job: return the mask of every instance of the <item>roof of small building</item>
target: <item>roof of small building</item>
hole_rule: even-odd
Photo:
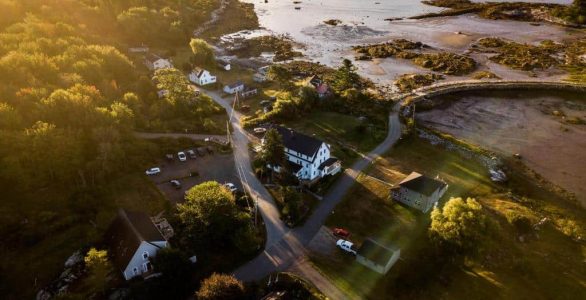
[[[334,157],[331,157],[329,158],[321,164],[320,165],[318,168],[320,171],[324,169],[326,167],[328,167],[332,165],[338,161],[339,161],[338,159]]]
[[[239,80],[231,84],[227,85],[227,87],[231,89],[235,88],[239,86],[243,86],[245,84],[241,81]]]
[[[378,265],[385,266],[392,257],[395,252],[399,250],[399,249],[393,246],[393,247],[384,246],[370,238],[367,238],[363,243],[357,252],[357,255],[361,256],[372,262],[376,263]]]
[[[329,87],[326,83],[322,83],[316,87],[316,92],[320,94],[325,94],[329,91]]]
[[[192,72],[196,75],[197,78],[199,78],[206,72],[208,71],[199,67],[195,67]]]
[[[165,239],[161,233],[156,227],[148,215],[141,212],[133,212],[120,209],[116,218],[110,226],[105,237],[105,241],[110,247],[109,253],[114,263],[119,269],[124,270],[134,255],[140,244],[144,241],[148,242],[165,241]]]
[[[446,186],[447,184],[443,182],[426,176],[416,172],[412,172],[412,173],[399,183],[400,186],[419,193],[428,196],[432,194],[437,190],[442,188]]]
[[[295,131],[291,129],[280,126],[276,126],[275,128],[279,133],[282,137],[283,143],[285,147],[294,151],[305,155],[312,158],[319,149],[324,142],[320,140],[315,138]]]
[[[314,86],[315,87],[316,87],[322,84],[323,81],[322,80],[318,75],[313,75],[309,78],[308,82]]]
[[[164,59],[163,58],[153,53],[149,53],[145,55],[145,59],[149,61],[150,62],[154,62],[160,59]]]

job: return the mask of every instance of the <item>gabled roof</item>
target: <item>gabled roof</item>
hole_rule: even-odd
[[[285,147],[294,151],[305,155],[312,158],[319,149],[324,142],[315,138],[295,131],[281,126],[276,126],[275,128],[279,133],[282,137],[283,143]]]
[[[198,67],[195,67],[192,72],[196,75],[197,78],[199,78],[207,71],[203,69]]]
[[[224,66],[230,65],[230,62],[224,60],[218,59],[217,62],[219,65]]]
[[[238,87],[239,86],[245,85],[242,83],[244,82],[239,81],[237,81],[235,82],[226,86],[231,89]]]
[[[145,59],[150,62],[152,63],[158,60],[163,59],[162,57],[161,59],[161,57],[157,55],[152,53],[149,53],[145,55]]]
[[[165,239],[147,214],[139,212],[132,212],[120,209],[116,218],[108,230],[105,237],[105,241],[109,246],[109,253],[114,263],[119,269],[124,270],[134,255],[139,246],[143,241],[150,242],[165,241]]]
[[[384,246],[378,243],[372,239],[368,238],[363,243],[357,252],[357,255],[361,256],[372,262],[376,263],[378,265],[385,266],[389,261],[392,257],[395,252],[399,250],[398,248]]]
[[[322,84],[323,81],[322,80],[318,75],[314,75],[310,77],[308,81],[309,81],[309,83],[315,87],[317,87]]]
[[[322,83],[316,87],[316,92],[319,94],[325,94],[329,91],[329,87],[326,83]]]
[[[338,159],[334,157],[331,157],[329,158],[321,164],[320,165],[318,168],[320,171],[324,169],[329,166],[333,165],[334,163],[338,161]]]
[[[429,196],[437,190],[442,188],[446,186],[447,184],[441,181],[430,178],[424,175],[420,174],[416,172],[412,172],[409,176],[399,183],[400,186],[416,192],[424,195]]]

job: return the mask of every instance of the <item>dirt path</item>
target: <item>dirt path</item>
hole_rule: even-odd
[[[325,295],[330,299],[340,300],[347,299],[352,299],[343,292],[336,287],[328,278],[323,275],[311,264],[306,256],[303,256],[295,261],[287,271],[298,275],[304,278],[309,281],[313,284]]]

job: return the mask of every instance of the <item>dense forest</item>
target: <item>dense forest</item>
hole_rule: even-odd
[[[149,183],[138,175],[158,150],[155,144],[135,139],[132,134],[136,130],[172,129],[185,125],[180,121],[189,119],[193,130],[214,131],[217,127],[210,118],[223,112],[204,94],[187,98],[184,93],[188,81],[180,79],[173,73],[155,75],[160,83],[180,86],[175,98],[158,99],[153,77],[142,64],[142,57],[125,55],[127,47],[143,44],[160,49],[172,50],[180,46],[186,47],[192,31],[219,4],[214,0],[0,0],[0,189],[2,195],[0,205],[0,235],[3,240],[0,250],[0,292],[8,297],[24,293],[28,296],[58,273],[64,259],[73,251],[95,241],[108,224],[117,207],[157,198],[156,192],[148,192]],[[122,186],[139,190],[131,195],[119,195]]]

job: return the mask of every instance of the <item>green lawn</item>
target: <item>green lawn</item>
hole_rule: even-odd
[[[367,153],[384,140],[386,133],[386,129],[375,127],[367,127],[363,133],[357,129],[361,122],[357,117],[333,112],[317,111],[293,121],[283,124],[307,135],[314,135],[332,145],[333,149],[333,155],[341,159],[344,166],[349,166],[359,155],[355,152]]]
[[[524,243],[518,241],[519,232],[506,221],[505,213],[513,211],[527,216],[534,222],[546,216],[552,220],[552,224],[558,224],[560,219],[574,219],[580,228],[584,228],[584,210],[577,208],[571,209],[548,193],[542,190],[534,183],[518,175],[511,176],[510,182],[504,186],[493,184],[488,178],[486,169],[479,164],[416,138],[404,140],[357,179],[357,183],[325,222],[328,227],[346,227],[352,234],[351,239],[359,245],[365,237],[373,237],[382,242],[401,246],[401,259],[386,276],[378,275],[354,262],[353,258],[342,254],[325,257],[312,255],[312,262],[341,289],[356,298],[377,299],[382,295],[392,298],[417,299],[441,298],[446,299],[554,299],[572,299],[586,288],[586,269],[581,267],[586,256],[586,246],[572,240],[561,232],[560,226],[549,226],[538,232],[539,236]],[[441,204],[451,196],[473,197],[480,201],[489,217],[495,223],[496,233],[486,237],[487,241],[482,255],[470,256],[461,264],[445,266],[445,262],[421,263],[420,254],[431,250],[427,237],[428,216],[393,202],[388,197],[388,186],[367,176],[367,174],[392,184],[397,183],[413,170],[431,176],[439,175],[451,185]],[[508,190],[532,191],[531,197],[520,202],[511,200],[507,195]],[[422,273],[417,279],[411,279],[420,268]]]

